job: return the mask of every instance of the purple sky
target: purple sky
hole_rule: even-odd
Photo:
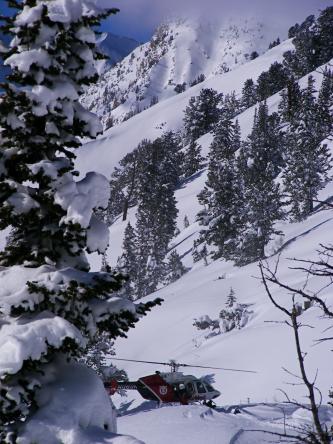
[[[281,37],[286,33],[290,26],[296,22],[301,21],[309,14],[317,14],[319,10],[332,5],[332,0],[112,0],[112,6],[118,7],[121,11],[116,18],[112,18],[108,28],[112,32],[119,34],[130,36],[142,41],[147,40],[156,26],[166,17],[172,14],[186,16],[193,14],[198,14],[214,18],[228,16],[254,16],[281,29]]]

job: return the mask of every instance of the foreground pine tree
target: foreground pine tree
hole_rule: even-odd
[[[168,284],[174,282],[180,278],[185,274],[187,270],[185,266],[183,264],[181,260],[181,258],[176,250],[173,250],[170,255],[169,258],[167,266],[167,277],[166,281]]]
[[[0,257],[1,270],[0,275],[0,443],[31,442],[46,442],[62,441],[61,426],[54,429],[49,410],[47,418],[51,423],[45,424],[39,415],[40,410],[48,408],[65,394],[56,385],[66,386],[64,380],[74,374],[78,376],[69,387],[83,393],[90,387],[95,387],[94,392],[105,409],[92,425],[105,429],[112,429],[110,403],[99,380],[75,362],[88,342],[94,339],[102,331],[108,332],[110,339],[122,336],[154,303],[136,306],[130,301],[111,295],[121,288],[123,277],[117,274],[90,272],[85,252],[104,252],[107,246],[108,230],[94,214],[94,209],[106,207],[108,198],[108,181],[102,176],[91,172],[80,181],[75,181],[74,152],[80,145],[79,138],[96,137],[101,130],[101,125],[95,117],[81,106],[78,99],[84,87],[97,79],[95,61],[102,57],[95,46],[95,35],[92,28],[115,10],[99,10],[95,3],[87,0],[68,1],[60,0],[12,0],[8,3],[18,11],[12,18],[3,18],[4,24],[2,30],[13,37],[10,49],[4,56],[5,63],[13,70],[0,101],[0,229],[13,228],[11,241]],[[81,430],[76,423],[68,405],[66,431],[82,443]],[[38,434],[43,427],[42,439]]]

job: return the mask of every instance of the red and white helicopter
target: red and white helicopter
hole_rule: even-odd
[[[185,375],[177,370],[181,367],[189,367],[239,372],[252,373],[258,373],[251,370],[245,370],[226,368],[210,367],[177,363],[176,361],[172,360],[168,363],[164,362],[146,361],[128,359],[112,358],[113,360],[169,366],[172,368],[170,372],[162,372],[156,371],[155,374],[141,377],[136,382],[124,381],[119,381],[112,379],[104,382],[104,386],[111,396],[119,389],[132,390],[137,390],[144,399],[156,401],[160,404],[165,403],[173,403],[178,402],[184,405],[194,402],[201,402],[211,407],[215,407],[214,399],[220,396],[221,393],[210,384],[192,375]]]

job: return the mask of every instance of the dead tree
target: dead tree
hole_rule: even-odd
[[[319,409],[321,403],[321,394],[315,385],[316,379],[310,380],[306,370],[305,361],[305,356],[302,350],[301,341],[300,330],[303,326],[298,318],[300,314],[297,306],[295,302],[295,295],[300,296],[307,301],[320,307],[326,317],[333,318],[333,312],[326,302],[320,296],[320,292],[309,292],[304,288],[294,288],[280,281],[277,276],[278,262],[273,272],[266,264],[260,263],[259,266],[263,283],[267,294],[273,305],[287,316],[286,324],[292,329],[295,342],[297,357],[301,376],[298,376],[307,389],[307,395],[310,407],[302,405],[302,407],[310,411],[313,419],[314,430],[308,430],[296,437],[299,442],[315,444],[330,444],[333,440],[333,428],[330,432],[325,425],[320,422]],[[333,247],[326,247],[322,246],[320,253],[320,257],[318,261],[309,261],[303,260],[299,261],[301,265],[296,267],[290,267],[296,270],[300,270],[307,274],[307,280],[309,276],[319,276],[328,278],[328,285],[333,284],[333,266],[330,262],[333,257]],[[277,302],[270,289],[268,283],[274,284],[288,291],[292,296],[292,308],[288,309]],[[319,402],[317,402],[316,393],[320,396]],[[331,338],[326,338],[322,340],[327,340]],[[295,404],[300,406],[300,404],[293,402]]]

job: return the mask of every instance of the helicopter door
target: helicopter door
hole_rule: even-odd
[[[196,391],[193,383],[191,382],[190,382],[186,384],[186,390],[189,396],[192,397],[195,393]]]
[[[197,383],[196,381],[196,387],[198,395],[206,394],[206,390],[204,384],[202,382],[198,381]]]

